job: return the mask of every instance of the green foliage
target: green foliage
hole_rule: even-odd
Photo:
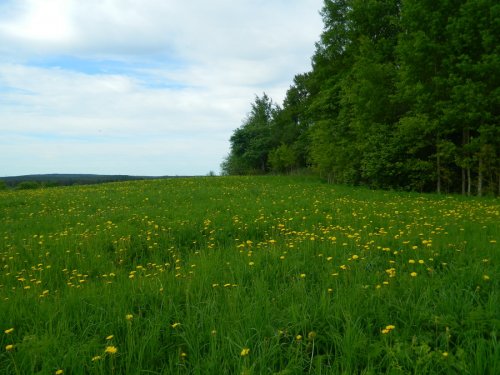
[[[241,174],[249,170],[264,173],[270,170],[283,172],[287,170],[280,158],[278,148],[284,145],[295,152],[297,167],[309,167],[330,181],[376,187],[425,191],[500,194],[500,31],[500,6],[493,0],[444,1],[376,0],[325,0],[322,12],[325,27],[312,58],[312,71],[295,77],[293,84],[287,92],[282,108],[276,108],[270,117],[270,125],[255,132],[240,127],[233,137],[230,165],[236,165],[228,174]],[[273,161],[270,169],[267,162],[271,155]]]
[[[297,165],[297,156],[295,151],[290,147],[286,144],[282,144],[282,145],[275,149],[270,152],[269,157],[269,161],[271,168],[274,172],[291,172]]]
[[[16,189],[21,190],[37,189],[42,187],[42,184],[36,181],[24,181],[22,182],[21,182],[16,185]]]
[[[231,151],[225,162],[221,166],[223,174],[245,174],[264,173],[269,170],[268,163],[268,156],[273,146],[271,135],[271,125],[273,114],[275,108],[270,98],[265,94],[261,97],[256,97],[255,101],[252,105],[251,111],[241,127],[235,130],[230,140],[231,144]]]

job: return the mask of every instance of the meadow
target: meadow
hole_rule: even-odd
[[[499,199],[377,191],[324,184],[313,177],[214,177],[142,181],[21,191],[0,191],[0,374],[453,374],[500,374],[499,328],[500,324],[499,270],[500,204]]]

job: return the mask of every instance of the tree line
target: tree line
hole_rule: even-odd
[[[256,97],[246,118],[230,139],[231,150],[221,167],[224,174],[250,174],[283,173],[304,169],[315,171],[331,182],[402,190],[448,192],[483,195],[500,193],[500,130],[499,123],[500,99],[500,3],[493,0],[325,0],[321,12],[325,26],[312,58],[312,71],[296,75],[281,106],[275,103],[265,94]]]

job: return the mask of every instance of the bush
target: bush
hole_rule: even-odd
[[[33,181],[24,181],[17,184],[16,189],[21,190],[37,189],[41,187],[41,185],[39,182]]]

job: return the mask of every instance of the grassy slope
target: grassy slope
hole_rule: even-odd
[[[59,368],[70,374],[241,373],[294,373],[500,374],[498,334],[500,310],[498,283],[500,206],[498,200],[380,192],[327,185],[312,179],[265,177],[261,178],[200,178],[134,182],[19,192],[0,192],[0,329],[14,331],[0,334],[0,373],[55,373]],[[104,354],[105,347],[116,347],[117,354]]]

